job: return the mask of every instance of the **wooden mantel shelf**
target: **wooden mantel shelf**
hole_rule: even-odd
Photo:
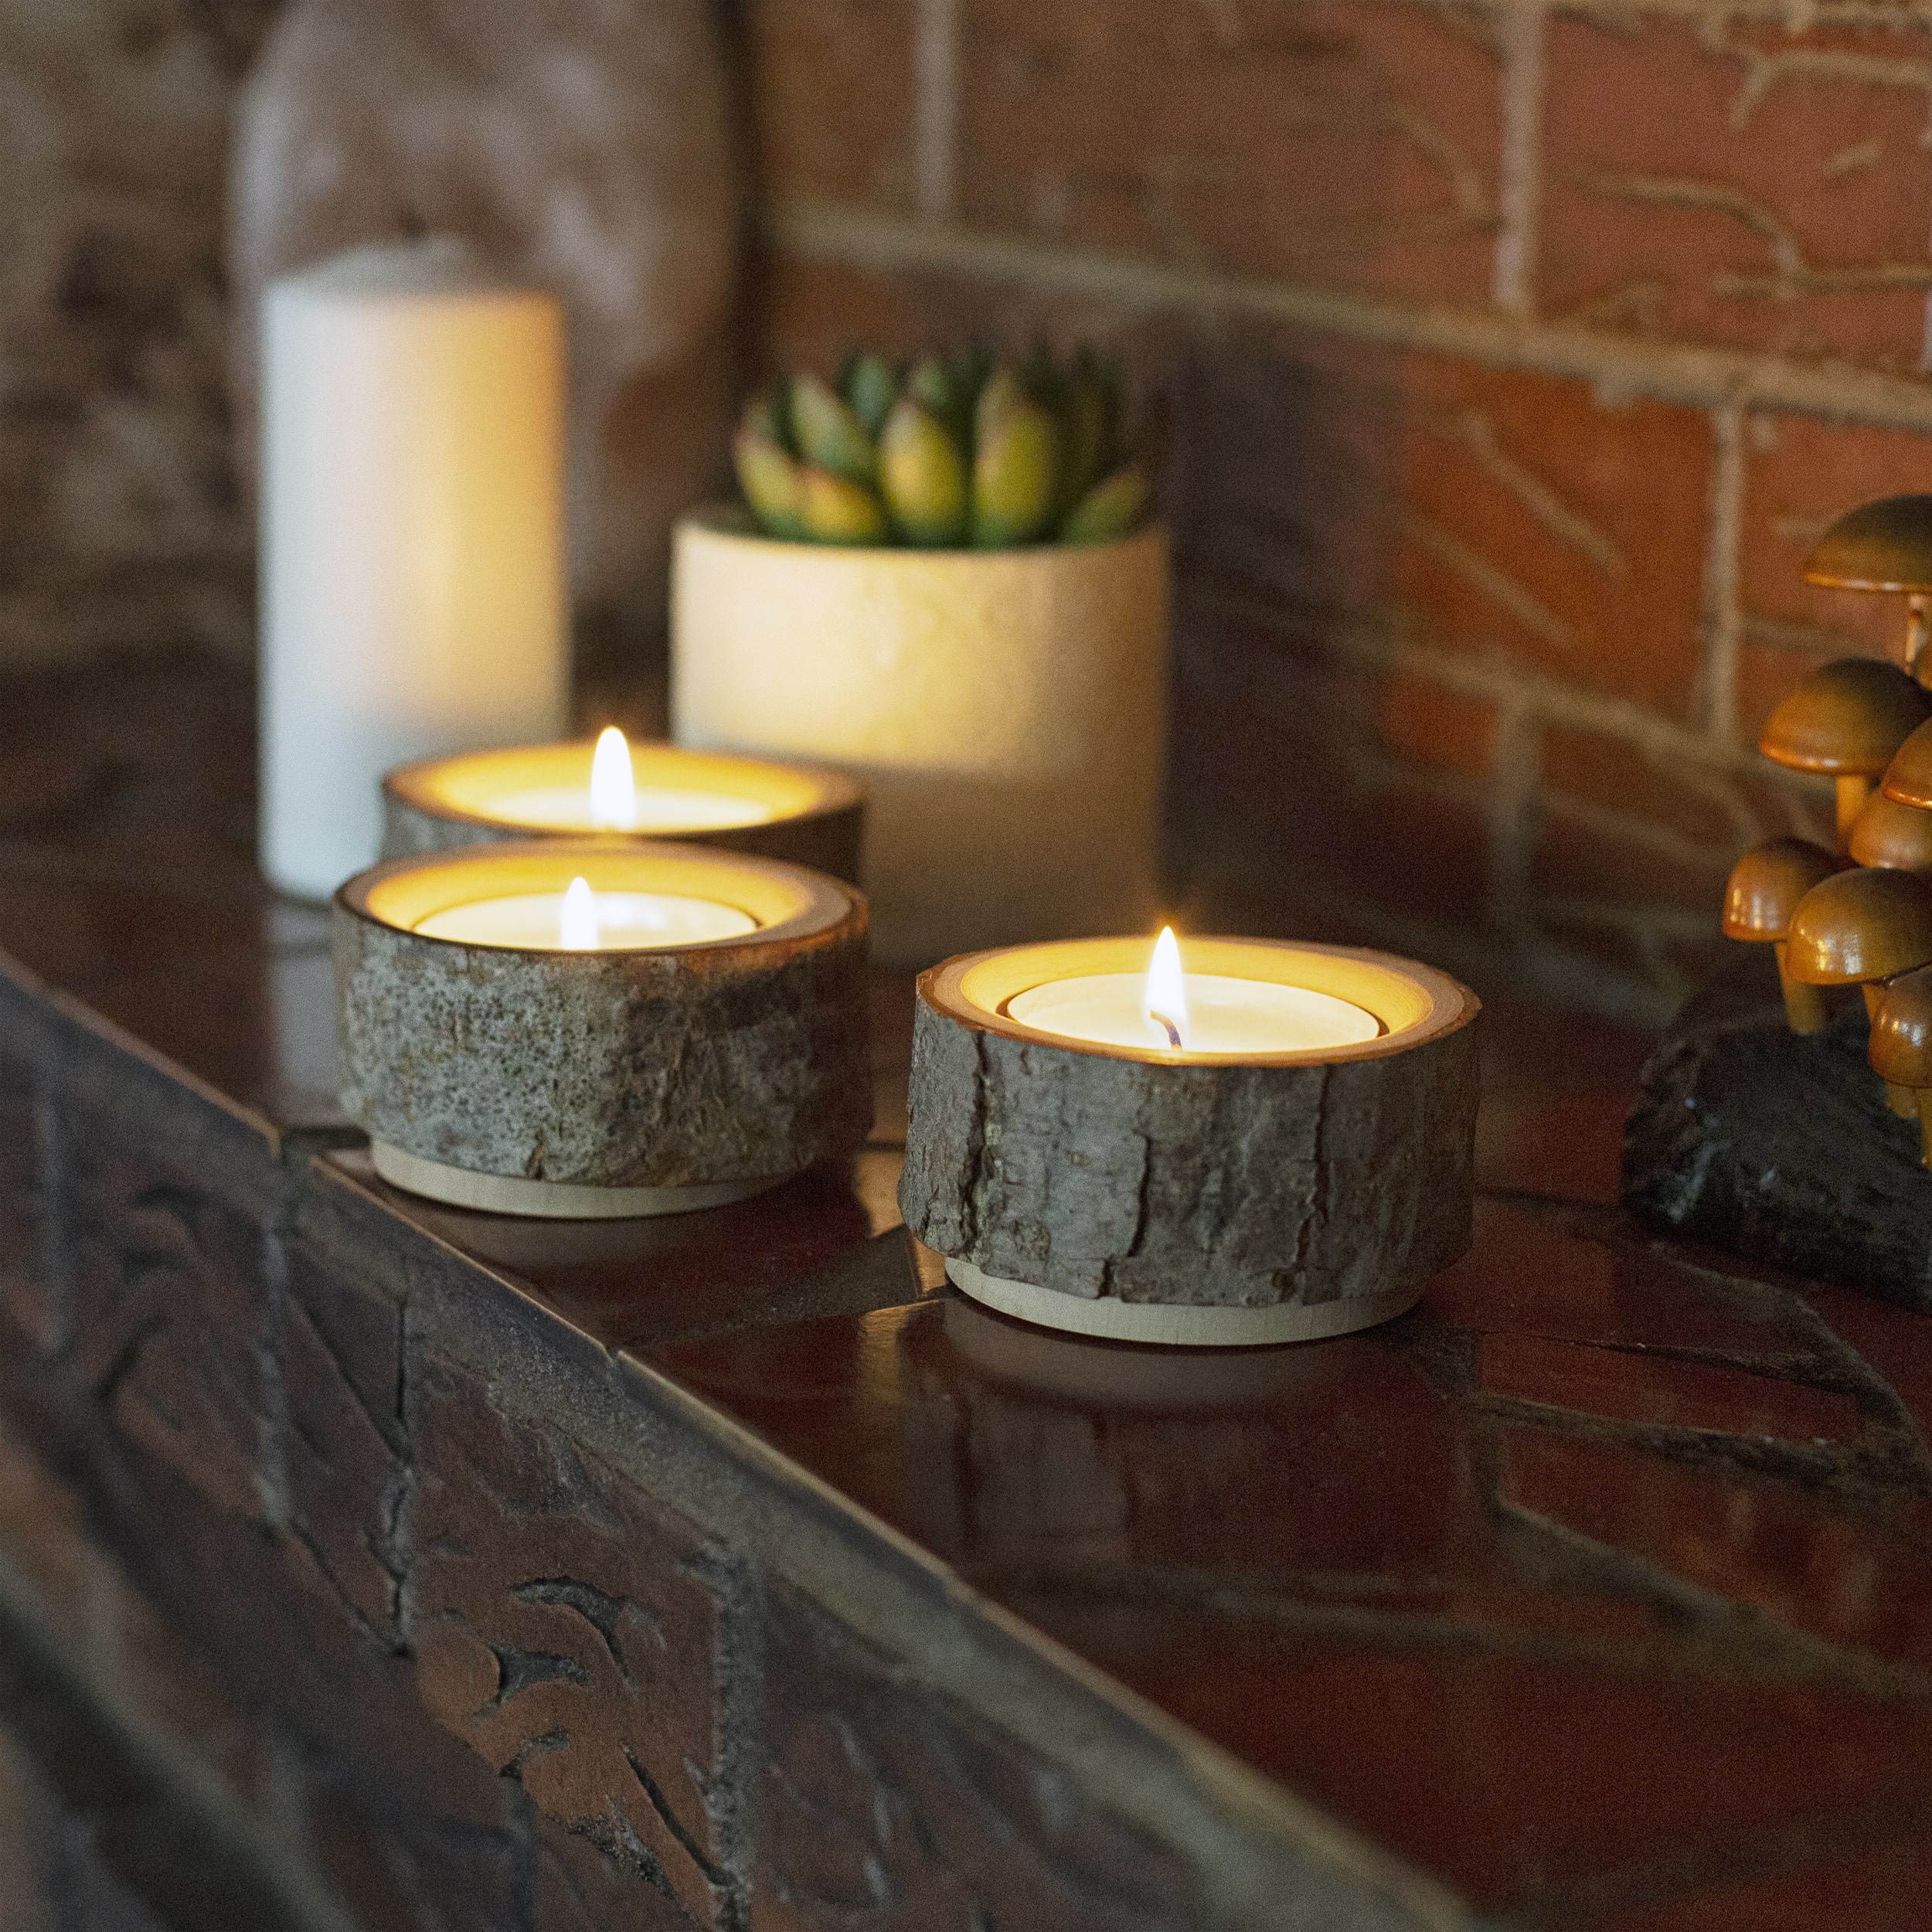
[[[0,780],[0,1656],[30,1641],[162,1808],[297,1923],[533,1932],[676,1927],[909,1932],[1572,1926],[1635,1932],[1916,1924],[1932,1850],[1932,1328],[1909,1313],[1648,1242],[1612,1208],[1621,1118],[1642,1043],[1492,1003],[1476,1250],[1396,1324],[1303,1349],[1180,1357],[1029,1331],[952,1296],[894,1206],[910,992],[878,986],[876,1141],[854,1162],[738,1207],[652,1224],[555,1226],[431,1208],[376,1181],[329,1097],[326,920],[270,899],[243,860],[140,791],[144,744],[47,683],[1,712]],[[0,1668],[0,1735],[82,1812],[108,1802],[12,1693]],[[181,676],[175,722],[216,743],[230,692]],[[32,762],[63,731],[78,771]],[[219,1924],[191,1901],[166,1923]]]

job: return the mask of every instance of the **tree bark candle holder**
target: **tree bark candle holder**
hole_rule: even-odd
[[[1412,1306],[1427,1277],[1464,1252],[1470,1238],[1476,1079],[1474,994],[1435,969],[1375,952],[1225,938],[1189,942],[1186,989],[1241,987],[1286,1001],[1321,995],[1361,1012],[1369,1038],[1281,1051],[1219,1053],[1168,1046],[1105,1043],[1053,1031],[1083,986],[1121,985],[1148,969],[1145,941],[1097,940],[1015,947],[951,959],[918,982],[909,1143],[899,1199],[910,1230],[944,1257],[954,1284],[997,1310],[1049,1326],[1126,1341],[1240,1346],[1337,1335],[1387,1319]]]
[[[630,746],[611,730],[594,747],[587,741],[492,750],[419,762],[392,770],[382,780],[384,859],[475,844],[545,836],[670,839],[804,865],[851,883],[859,883],[865,801],[859,786],[847,776],[825,768],[685,750],[662,742]],[[599,811],[593,798],[594,768],[601,777],[606,740],[615,739],[622,812]]]
[[[828,876],[779,863],[684,845],[554,840],[504,843],[385,862],[349,880],[334,901],[338,1067],[345,1112],[369,1133],[376,1171],[397,1186],[459,1206],[501,1213],[587,1219],[677,1213],[743,1199],[863,1141],[872,1111],[867,1051],[867,913],[862,896]]]

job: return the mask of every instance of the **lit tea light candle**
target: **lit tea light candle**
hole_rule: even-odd
[[[1260,940],[1192,938],[1185,963],[1170,930],[1155,944],[1116,938],[1013,947],[951,959],[919,980],[908,1143],[899,1202],[913,1236],[943,1256],[955,1286],[1002,1312],[1055,1328],[1125,1341],[1236,1347],[1333,1335],[1389,1318],[1413,1305],[1429,1274],[1461,1255],[1469,1241],[1476,1094],[1473,995],[1433,968],[1372,951]]]
[[[610,726],[600,735],[591,757],[587,783],[549,783],[498,790],[484,801],[492,815],[521,828],[581,834],[598,832],[638,832],[662,836],[757,825],[774,818],[777,808],[771,800],[697,784],[637,784],[632,750],[621,729]]]
[[[447,908],[422,919],[412,929],[423,937],[481,946],[580,951],[648,950],[694,945],[756,931],[758,922],[739,906],[688,895],[628,891],[594,892],[586,879],[577,876],[563,892],[526,893],[479,899]]]
[[[1087,975],[1046,982],[1012,997],[1004,1009],[1010,1018],[1054,1037],[1102,1045],[1168,1050],[1176,1056],[1219,1057],[1318,1050],[1372,1040],[1383,1030],[1374,1014],[1337,995],[1294,985],[1217,974],[1185,974],[1172,929],[1162,929],[1148,972]]]
[[[657,742],[633,746],[617,726],[608,726],[595,742],[526,747],[431,760],[391,771],[383,780],[386,857],[536,835],[636,837],[704,843],[813,866],[850,882],[857,879],[863,804],[859,788],[842,774],[750,758],[693,752]]]
[[[338,1063],[343,1111],[369,1133],[370,1161],[386,1182],[456,1206],[510,1214],[596,1219],[682,1212],[736,1202],[862,1143],[870,1121],[866,902],[858,892],[819,872],[745,855],[669,842],[589,838],[492,842],[390,860],[348,881],[335,899]]]

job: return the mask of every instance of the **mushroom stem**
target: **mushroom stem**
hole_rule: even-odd
[[[1828,1021],[1822,989],[1792,978],[1787,969],[1787,946],[1781,940],[1774,944],[1774,951],[1790,1029],[1794,1035],[1803,1036],[1822,1032]]]
[[[1858,774],[1842,774],[1836,777],[1836,825],[1840,851],[1847,849],[1851,828],[1871,793],[1873,781],[1868,775]]]
[[[1891,1111],[1905,1118],[1917,1117],[1920,1104],[1913,1090],[1888,1081],[1885,1084],[1887,1104]],[[1882,981],[1867,981],[1861,988],[1870,1019],[1876,1023],[1885,988]]]
[[[1905,645],[1905,668],[1917,677],[1919,661],[1927,639],[1928,630],[1927,600],[1923,594],[1913,594],[1907,597],[1907,624]]]
[[[1917,1111],[1921,1131],[1922,1158],[1924,1165],[1932,1169],[1932,1087],[1919,1090],[1917,1094]]]

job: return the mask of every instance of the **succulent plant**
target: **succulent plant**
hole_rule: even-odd
[[[871,351],[849,357],[835,387],[812,373],[798,374],[747,404],[734,442],[735,466],[744,497],[761,529],[775,538],[835,544],[997,548],[1046,543],[1096,544],[1128,535],[1145,519],[1151,489],[1146,460],[1122,447],[1117,374],[1083,349],[1063,366],[1039,348],[1017,365],[997,364],[981,349],[948,359],[930,355],[903,369]]]

